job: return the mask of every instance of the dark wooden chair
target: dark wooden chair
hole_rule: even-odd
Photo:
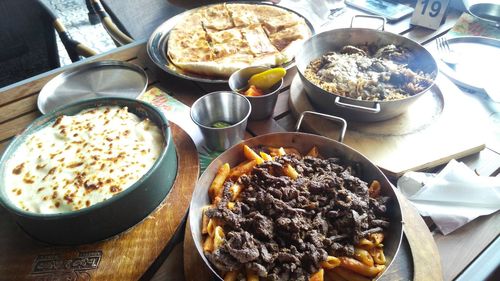
[[[60,66],[58,51],[56,40],[56,31],[60,38],[70,58],[73,62],[78,61],[82,56],[86,57],[94,55],[95,52],[71,38],[61,21],[57,18],[54,12],[43,2],[39,0],[24,0],[6,1],[2,0],[0,3],[0,88],[16,82],[50,70]]]

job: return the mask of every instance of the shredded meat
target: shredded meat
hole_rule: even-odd
[[[311,62],[305,70],[305,77],[322,89],[335,94],[360,100],[393,100],[402,99],[419,93],[427,88],[433,83],[432,74],[410,69],[408,65],[418,59],[406,48],[393,45],[387,45],[375,50],[371,50],[370,46],[362,46],[358,47],[347,45],[338,52],[329,52]]]
[[[215,218],[221,221],[226,235],[226,242],[212,253],[207,254],[209,260],[219,269],[224,271],[248,268],[267,280],[308,280],[309,276],[320,268],[320,263],[326,259],[328,255],[341,256],[354,256],[354,247],[360,239],[374,232],[381,232],[390,225],[385,216],[387,197],[369,198],[367,183],[357,177],[356,169],[343,165],[338,158],[320,159],[307,156],[302,158],[294,155],[285,155],[273,161],[267,161],[253,169],[250,175],[245,175],[239,178],[239,184],[244,187],[238,202],[230,210],[227,203],[231,197],[228,188],[232,182],[224,186],[223,196],[216,206],[208,209],[204,213],[210,218]],[[290,163],[299,172],[299,176],[295,181],[282,174],[281,168]]]

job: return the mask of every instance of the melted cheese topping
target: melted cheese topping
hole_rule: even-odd
[[[153,165],[162,151],[164,141],[160,129],[148,119],[142,120],[134,114],[128,112],[128,108],[111,106],[85,110],[73,116],[60,116],[55,121],[31,135],[17,149],[8,161],[3,178],[9,198],[16,206],[27,211],[46,214],[68,212],[81,209],[106,200],[129,187],[144,175]]]

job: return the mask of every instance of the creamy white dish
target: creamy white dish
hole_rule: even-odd
[[[158,158],[164,145],[162,134],[159,128],[148,119],[141,119],[135,114],[128,112],[127,107],[109,106],[85,110],[73,116],[60,116],[55,121],[27,137],[24,143],[19,146],[7,163],[2,179],[10,200],[17,206],[26,211],[45,214],[69,212],[85,208],[106,200],[128,188],[145,174],[152,166]]]

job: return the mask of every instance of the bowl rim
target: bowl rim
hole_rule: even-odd
[[[80,108],[79,111],[106,105],[112,105],[119,106],[124,102],[135,103],[150,110],[152,113],[157,115],[163,124],[156,124],[162,132],[163,140],[164,145],[159,156],[148,171],[135,182],[126,189],[112,196],[108,199],[78,210],[60,213],[45,214],[26,211],[16,206],[8,197],[6,188],[4,184],[4,180],[0,180],[0,204],[10,212],[14,213],[19,216],[46,220],[78,217],[95,211],[96,210],[105,207],[126,196],[135,190],[140,186],[157,170],[167,154],[168,148],[173,145],[172,141],[170,128],[168,120],[161,110],[146,102],[131,98],[117,97],[102,97],[78,101],[65,105],[35,119],[21,132],[16,135],[2,154],[0,158],[0,176],[4,176],[7,161],[11,159],[12,154],[16,152],[19,145],[23,142],[25,138],[52,122],[67,110]]]

